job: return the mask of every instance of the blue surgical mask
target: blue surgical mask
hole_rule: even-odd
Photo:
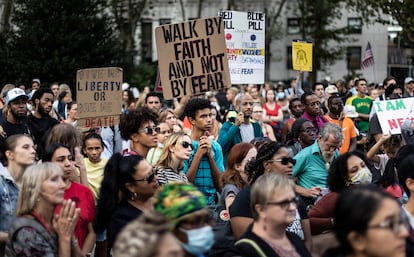
[[[214,234],[211,226],[203,226],[205,227],[189,230],[180,229],[181,231],[187,235],[188,242],[182,244],[185,251],[196,256],[202,255],[210,250],[214,243]]]
[[[372,180],[372,175],[371,171],[367,168],[361,168],[350,180],[350,184],[356,185],[357,184],[371,184]]]

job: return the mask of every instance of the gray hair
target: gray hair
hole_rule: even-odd
[[[324,141],[328,140],[329,136],[332,135],[336,141],[337,140],[343,141],[343,133],[341,127],[338,126],[338,125],[328,122],[329,123],[324,123],[322,128],[320,132],[320,136]]]
[[[259,215],[255,208],[256,205],[267,206],[267,204],[271,199],[275,190],[280,189],[290,190],[295,191],[295,185],[292,179],[285,175],[274,173],[269,173],[260,176],[253,184],[251,191],[251,206],[252,214],[255,220],[258,220]]]

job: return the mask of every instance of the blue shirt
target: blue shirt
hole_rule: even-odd
[[[19,191],[19,189],[10,174],[3,166],[0,170],[0,231],[4,232],[8,232],[15,218],[16,209]]]
[[[212,205],[215,204],[216,190],[211,173],[211,167],[207,156],[202,156],[196,175],[194,182],[194,185],[206,196],[208,205]],[[220,172],[224,172],[223,159],[223,155],[221,146],[215,141],[211,140],[211,153],[215,163],[217,167]],[[189,159],[184,162],[184,167],[183,171],[186,175],[194,156],[197,151],[200,142],[192,140],[192,143],[194,147]]]
[[[315,186],[319,186],[323,188],[327,188],[327,178],[328,172],[325,160],[323,158],[318,144],[318,140],[315,140],[315,143],[301,150],[294,158],[297,161],[293,168],[293,172],[292,176],[298,178],[297,184],[302,187],[306,188],[310,188]],[[339,155],[339,151],[337,149],[334,154],[334,159]]]

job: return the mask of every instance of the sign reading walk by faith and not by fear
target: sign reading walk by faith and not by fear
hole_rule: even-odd
[[[156,28],[155,33],[160,74],[163,94],[165,99],[171,99],[179,97],[202,94],[209,91],[214,91],[230,87],[231,85],[226,50],[223,21],[221,17],[213,17],[211,18],[199,19],[181,23],[164,25]]]
[[[122,93],[123,71],[121,68],[113,67],[108,67],[106,68],[95,68],[78,70],[76,80],[77,80],[76,89],[77,93],[78,115],[79,118],[77,126],[81,128],[93,128],[107,126],[113,126],[119,123],[120,114],[122,103]]]
[[[292,42],[292,58],[293,70],[301,71],[305,71],[312,72],[312,67],[313,59],[312,55],[313,49],[313,44],[308,42],[305,42],[296,41]]]
[[[219,11],[219,16],[223,17],[226,37],[227,54],[231,79],[232,84],[247,84],[251,83],[256,84],[260,84],[264,83],[265,73],[265,14],[260,12]]]
[[[391,100],[381,101],[374,101],[373,104],[382,130],[384,134],[391,132],[391,134],[401,134],[401,124],[408,119],[414,120],[414,98],[410,97],[408,98],[404,98]]]

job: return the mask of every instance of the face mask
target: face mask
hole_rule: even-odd
[[[350,184],[356,185],[357,184],[370,184],[372,181],[372,174],[368,168],[363,168],[357,172],[350,180]]]
[[[205,253],[210,250],[214,243],[214,236],[213,231],[211,226],[204,226],[204,227],[196,229],[188,230],[180,230],[183,232],[187,235],[188,243],[184,244],[183,242],[183,248],[189,253],[197,256]]]

